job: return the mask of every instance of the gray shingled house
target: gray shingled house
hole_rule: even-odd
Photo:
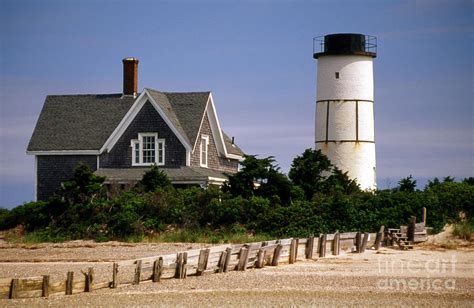
[[[54,194],[64,181],[72,177],[74,168],[79,163],[84,163],[90,166],[96,174],[107,178],[106,183],[132,184],[141,179],[142,175],[154,164],[166,173],[173,184],[198,185],[222,184],[227,178],[225,174],[237,172],[239,163],[243,158],[243,151],[221,130],[211,92],[168,93],[146,88],[138,94],[138,59],[126,57],[123,61],[124,69],[123,93],[117,94],[61,95],[51,95],[47,97],[27,149],[27,154],[35,155],[36,191],[36,200],[43,200]]]

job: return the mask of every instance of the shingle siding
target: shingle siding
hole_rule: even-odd
[[[209,136],[208,157],[208,168],[209,168],[226,172],[233,173],[238,172],[238,161],[221,157],[218,152],[212,132],[207,114],[205,114],[202,124],[201,129],[199,133],[195,149],[191,157],[191,166],[200,166],[200,148],[201,136],[205,135]]]
[[[158,139],[165,139],[165,167],[177,167],[186,165],[186,149],[170,128],[156,110],[150,102],[146,102],[135,118],[123,134],[110,152],[100,155],[99,168],[132,168],[132,156],[131,139],[138,139],[138,133],[158,133]]]
[[[96,165],[97,160],[97,156],[73,155],[43,155],[41,156],[37,156],[37,201],[46,200],[54,194],[60,187],[62,182],[66,181],[72,178],[75,168],[80,162],[89,165],[94,170],[98,169]]]

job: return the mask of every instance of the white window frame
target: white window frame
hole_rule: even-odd
[[[201,135],[200,148],[200,166],[203,167],[208,168],[209,149],[209,136],[207,135]],[[203,142],[204,140],[205,148],[205,157],[203,157],[204,152],[203,149]],[[203,163],[203,158],[205,158],[205,163]]]
[[[132,166],[150,166],[155,164],[159,166],[165,165],[165,139],[158,139],[158,133],[138,133],[138,139],[131,139],[132,161]],[[143,141],[144,137],[155,137],[155,158],[153,162],[143,163]],[[162,147],[162,162],[159,161],[159,143]],[[139,144],[139,157],[137,163],[136,150],[135,145]]]

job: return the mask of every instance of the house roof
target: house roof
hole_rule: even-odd
[[[130,109],[135,101],[133,97],[123,96],[119,94],[91,94],[89,95],[51,95],[47,97],[29,144],[26,151],[59,151],[92,150],[99,151]],[[151,89],[145,89],[166,114],[171,123],[180,134],[191,144],[195,143],[209,98],[210,92],[192,92],[180,93],[162,92]],[[242,156],[243,152],[236,145],[232,145],[229,137],[223,133],[227,152],[236,155]]]
[[[172,183],[176,184],[183,183],[192,183],[205,182],[219,180],[223,181],[227,180],[227,176],[223,172],[211,169],[198,167],[193,167],[185,166],[187,167],[173,168],[160,168],[168,177]],[[99,176],[105,176],[108,182],[132,182],[141,180],[145,172],[150,170],[150,168],[102,168],[95,171],[95,174]]]
[[[52,151],[75,150],[99,150],[111,134],[132,105],[135,99],[131,97],[126,97],[122,98],[122,94],[99,94],[95,95],[53,95],[47,96],[32,136],[27,149],[29,151]]]
[[[188,140],[190,144],[194,145],[199,131],[201,122],[206,108],[210,93],[211,92],[191,92],[181,93],[161,92],[151,89],[146,89],[167,114],[168,118],[172,121],[175,126]]]

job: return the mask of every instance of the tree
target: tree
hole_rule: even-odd
[[[416,187],[416,183],[417,181],[413,179],[412,175],[408,176],[410,177],[403,178],[397,183],[399,184],[398,191],[407,192],[414,192]]]
[[[103,193],[103,189],[102,185],[105,180],[105,177],[96,176],[91,168],[87,165],[83,163],[79,163],[76,167],[74,171],[73,178],[68,181],[64,182],[61,188],[59,193],[64,199],[67,203],[72,204],[78,204],[88,202],[98,197]]]
[[[276,165],[273,157],[268,157],[259,159],[254,155],[244,155],[245,160],[241,163],[242,167],[238,173],[228,176],[228,182],[224,185],[223,190],[231,193],[235,197],[240,196],[247,199],[253,196],[260,196],[266,198],[272,198],[278,195],[279,203],[284,204],[291,202],[293,189],[293,185],[285,175],[281,173],[279,167]]]
[[[293,182],[296,185],[302,188],[306,197],[309,201],[315,193],[328,193],[337,190],[350,194],[361,190],[360,189],[356,181],[349,178],[347,172],[343,172],[332,164],[328,158],[320,150],[306,149],[301,156],[298,156],[294,159],[289,172],[289,177]]]
[[[171,186],[171,183],[166,174],[155,165],[152,165],[150,170],[145,173],[142,178],[137,184],[136,187],[145,191],[146,192],[155,191],[156,189]]]
[[[332,165],[329,159],[320,150],[306,149],[301,156],[297,156],[293,161],[288,174],[293,183],[301,187],[305,193],[307,200],[311,199],[315,192],[322,191],[323,183],[330,174],[332,170]]]
[[[474,177],[471,177],[463,179],[463,183],[470,185],[474,185]]]

